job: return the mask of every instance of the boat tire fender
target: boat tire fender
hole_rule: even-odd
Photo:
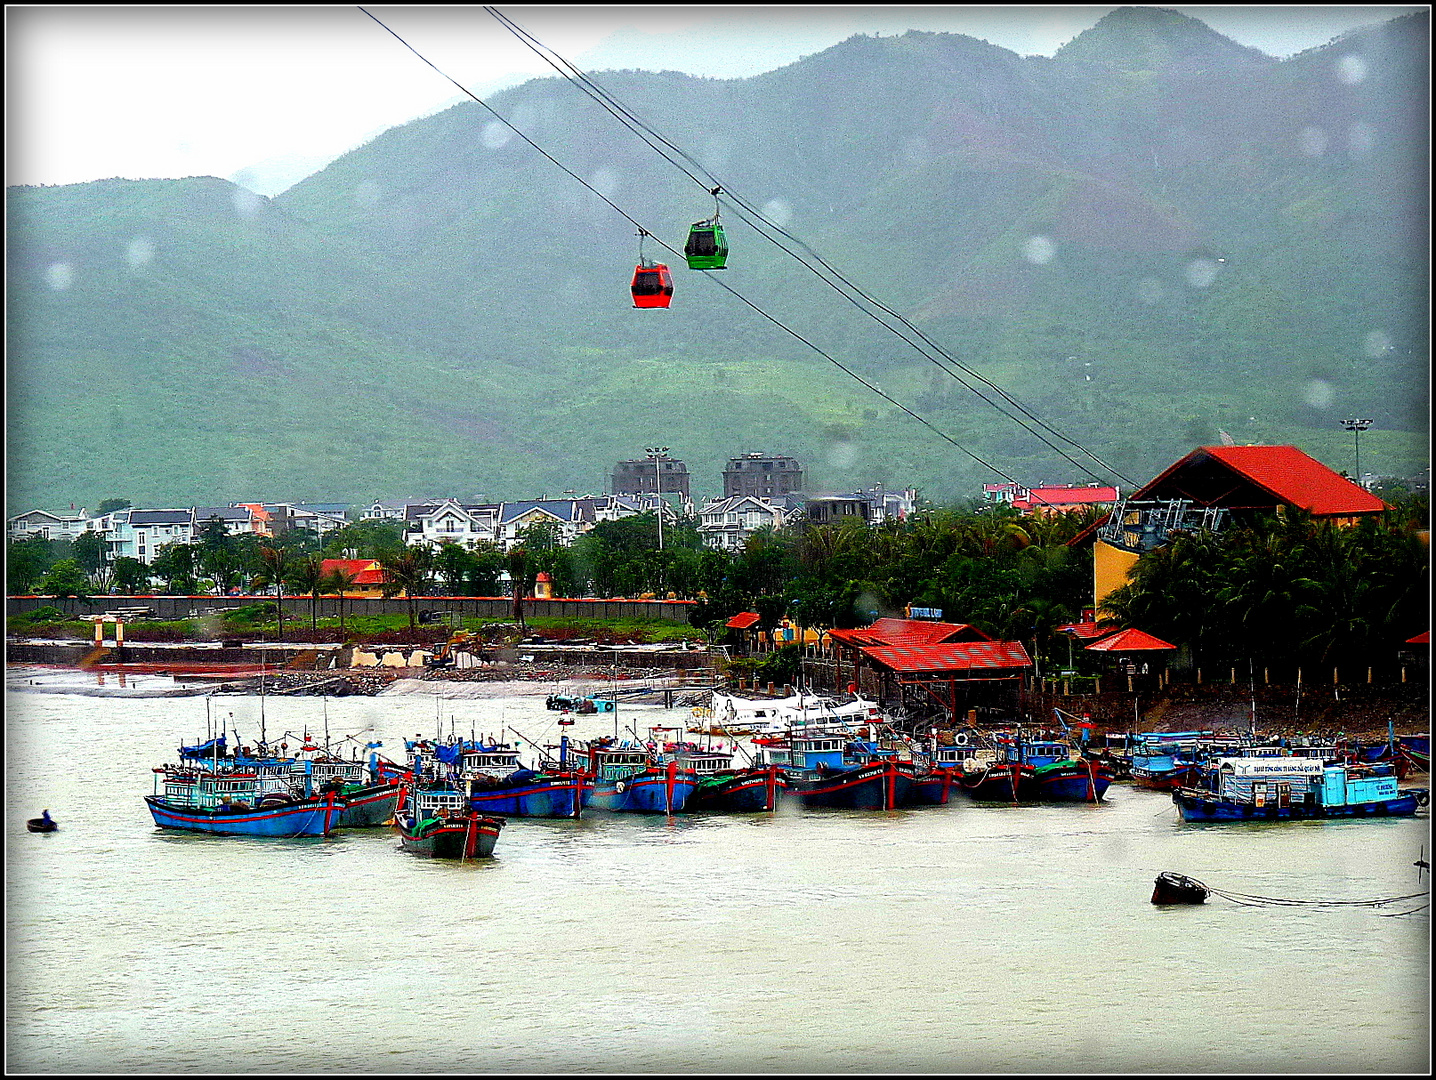
[[[960,733],[954,736],[954,745],[959,746],[965,746],[969,745],[970,740],[968,735],[965,733]]]
[[[1430,797],[1429,789],[1416,789],[1414,792],[1416,799],[1418,805],[1424,807],[1428,805]]]
[[[626,783],[620,780],[615,783],[615,790],[619,793],[623,793],[626,789]]]

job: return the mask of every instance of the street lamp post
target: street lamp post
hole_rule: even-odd
[[[661,459],[669,452],[669,447],[646,447],[644,451],[654,458],[655,464],[655,492],[658,503],[657,509],[658,527],[658,549],[661,553],[663,547],[663,532],[662,528],[663,508],[661,497]]]
[[[1355,482],[1364,489],[1360,467],[1359,452],[1359,443],[1360,433],[1368,428],[1373,420],[1354,418],[1341,421],[1344,429],[1353,432],[1355,439]]]

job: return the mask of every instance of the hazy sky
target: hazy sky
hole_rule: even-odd
[[[456,89],[355,6],[79,7],[14,5],[6,8],[6,184],[65,184],[110,177],[146,178],[209,175],[226,177],[270,196],[385,129],[463,100]],[[1115,8],[1027,6],[833,7],[518,7],[498,9],[578,66],[589,71],[626,67],[745,78],[792,62],[859,33],[897,34],[912,29],[968,34],[1026,55],[1051,53]],[[555,73],[480,7],[371,7],[367,9],[454,79],[480,96],[532,76]],[[1324,43],[1353,28],[1385,21],[1425,6],[1171,6],[1235,40],[1281,58]]]

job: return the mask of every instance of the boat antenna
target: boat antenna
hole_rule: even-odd
[[[1249,656],[1249,683],[1251,700],[1250,711],[1250,733],[1255,736],[1256,728],[1256,704],[1254,684],[1254,672],[1252,659]]]
[[[327,712],[327,694],[322,697],[323,709],[324,731],[324,741],[326,757],[330,754],[330,739]]]
[[[265,676],[267,664],[267,652],[262,646],[261,653],[260,692],[261,702],[260,718],[261,734],[261,746],[267,746],[265,707]]]

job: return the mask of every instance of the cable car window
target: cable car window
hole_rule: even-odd
[[[662,292],[663,288],[660,275],[655,272],[641,272],[636,275],[632,287],[632,292],[636,295],[656,295]]]

